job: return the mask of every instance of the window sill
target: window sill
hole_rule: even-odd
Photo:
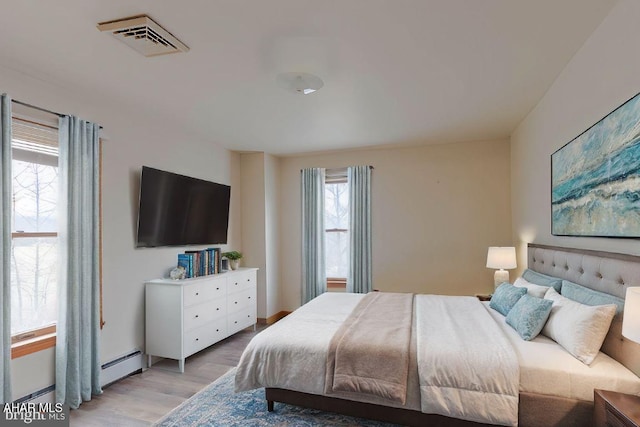
[[[328,278],[327,281],[327,290],[334,291],[346,291],[346,278]]]
[[[56,346],[56,333],[54,332],[12,344],[11,349],[11,358],[14,359],[47,349]]]

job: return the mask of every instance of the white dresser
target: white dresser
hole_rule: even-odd
[[[243,329],[256,324],[257,318],[256,294],[257,268],[241,268],[237,270],[214,275],[182,280],[159,279],[146,282],[145,289],[145,301],[146,325],[145,344],[150,366],[152,355],[179,360],[180,372],[184,372],[185,358]]]

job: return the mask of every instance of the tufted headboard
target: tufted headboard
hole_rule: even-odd
[[[567,248],[533,244],[528,244],[528,268],[541,273],[567,280],[580,285],[624,299],[627,287],[634,286],[640,286],[640,256],[636,256],[597,251]],[[601,350],[618,361],[640,377],[640,345],[630,341],[621,336],[622,316],[620,313],[614,320]]]

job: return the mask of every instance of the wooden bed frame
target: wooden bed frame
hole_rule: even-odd
[[[532,244],[528,244],[528,268],[545,274],[554,276],[623,298],[627,286],[640,286],[640,256]],[[351,416],[410,426],[458,427],[487,425],[434,414],[427,414],[414,410],[384,406],[276,388],[265,388],[265,395],[269,412],[274,411],[274,402],[278,402]],[[593,402],[528,393],[520,393],[519,410],[519,426],[523,427],[576,426],[574,427],[593,425]],[[621,318],[615,318],[602,350],[610,356],[624,365],[640,377],[640,346],[623,338],[621,334]]]
[[[463,420],[432,414],[428,414],[412,410],[353,401],[343,399],[276,388],[266,388],[265,393],[269,412],[274,411],[274,402],[280,402],[302,407],[337,413],[350,416],[410,426],[423,427],[423,426],[436,427],[444,426],[461,427],[485,425]]]

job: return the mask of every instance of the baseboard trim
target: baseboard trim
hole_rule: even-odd
[[[270,325],[285,317],[291,313],[290,311],[281,311],[277,313],[265,319],[266,318],[258,318],[257,320],[259,324],[265,324]]]
[[[55,398],[55,385],[51,385],[47,387],[15,400],[14,403],[32,402],[35,403],[50,403],[54,402]]]
[[[100,378],[101,386],[104,387],[130,375],[142,372],[144,362],[142,352],[137,349],[129,353],[115,359],[102,365]]]
[[[137,349],[128,353],[102,365],[100,379],[101,387],[105,387],[119,380],[131,375],[142,372],[143,355],[141,351]],[[28,402],[41,403],[50,403],[54,401],[55,395],[55,384],[54,384],[15,400],[16,403]]]

